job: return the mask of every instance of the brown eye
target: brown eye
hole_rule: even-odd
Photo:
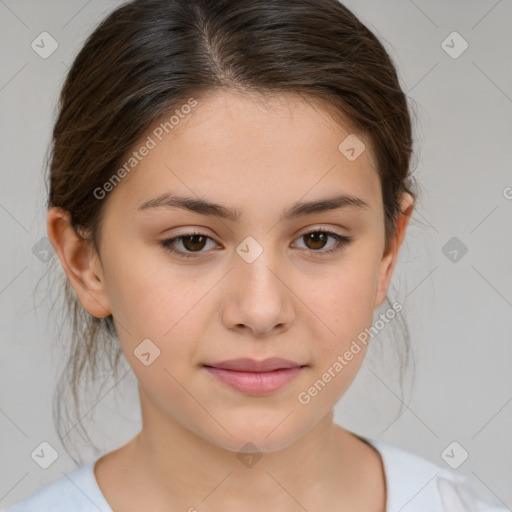
[[[317,252],[321,255],[335,252],[341,250],[352,242],[352,237],[343,236],[331,231],[321,230],[316,230],[303,234],[299,239],[303,239],[307,249],[313,252]],[[329,238],[334,239],[334,243],[326,250],[322,250],[328,242]]]
[[[161,241],[160,243],[166,251],[177,254],[185,258],[190,257],[200,257],[202,253],[208,252],[203,250],[209,241],[213,241],[210,236],[200,233],[190,233]],[[183,249],[175,247],[180,243],[180,241]]]
[[[309,233],[303,236],[305,240],[308,247],[313,250],[317,250],[322,249],[325,245],[329,237],[325,232],[316,231],[316,232]]]
[[[205,247],[206,243],[206,237],[202,235],[190,235],[182,237],[182,241],[183,245],[187,250],[192,252],[199,251]]]

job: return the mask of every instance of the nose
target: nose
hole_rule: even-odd
[[[226,299],[223,306],[222,317],[226,327],[240,331],[249,330],[254,338],[267,337],[289,329],[294,317],[293,294],[287,282],[287,273],[283,264],[279,265],[269,250],[263,252],[254,260],[249,262],[241,257],[235,260],[235,266],[228,276],[229,281]]]

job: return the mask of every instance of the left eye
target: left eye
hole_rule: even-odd
[[[161,241],[161,244],[167,252],[175,253],[182,257],[189,258],[199,257],[209,240],[213,242],[212,238],[202,233],[198,233],[194,232]],[[309,246],[305,247],[315,253],[327,254],[335,252],[340,250],[351,243],[352,237],[343,236],[331,231],[321,230],[315,230],[301,235],[298,239],[304,239]],[[328,250],[319,250],[325,248],[328,238],[332,238],[334,242]],[[185,250],[175,248],[177,243],[181,243]]]
[[[319,252],[322,254],[327,254],[342,250],[343,248],[351,243],[352,239],[351,237],[343,236],[331,231],[320,230],[316,230],[304,234],[299,237],[299,239],[304,238],[307,244],[311,245],[305,249],[309,249],[315,252]],[[321,249],[326,246],[326,241],[330,238],[334,239],[334,242],[329,249],[320,251],[317,249]]]

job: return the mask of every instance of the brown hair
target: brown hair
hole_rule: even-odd
[[[82,237],[88,237],[98,251],[97,234],[106,200],[98,200],[93,192],[111,178],[127,153],[157,120],[192,97],[199,98],[222,88],[265,93],[291,92],[312,96],[326,101],[333,109],[370,138],[380,180],[384,207],[386,242],[392,237],[400,211],[398,200],[402,192],[407,191],[415,198],[410,173],[412,147],[411,123],[406,97],[400,86],[394,65],[383,46],[371,31],[337,0],[135,0],[122,5],[105,18],[88,38],[69,71],[61,92],[50,157],[48,207],[58,206],[69,212],[73,228]],[[73,339],[69,347],[69,359],[58,385],[71,389],[77,410],[79,405],[78,385],[88,372],[93,380],[99,363],[107,361],[114,373],[122,356],[112,317],[94,318],[83,309],[69,283],[65,280],[66,317],[70,319]],[[64,403],[57,392],[54,401],[54,414],[60,426]]]

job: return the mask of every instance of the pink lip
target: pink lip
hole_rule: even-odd
[[[305,365],[301,365],[292,361],[280,358],[271,358],[260,361],[249,359],[236,359],[204,365],[205,369],[211,374],[229,386],[241,392],[254,396],[266,394],[276,391],[284,386],[289,382],[294,379]]]

